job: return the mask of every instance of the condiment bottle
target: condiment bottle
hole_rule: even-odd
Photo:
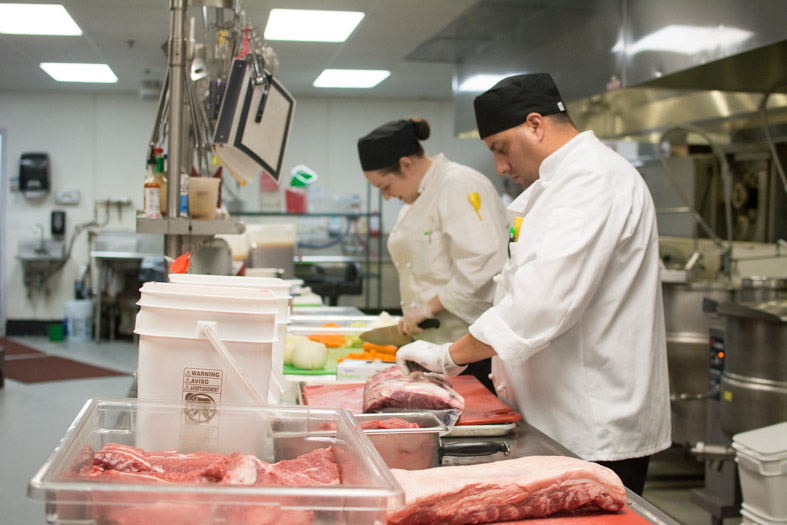
[[[152,158],[148,163],[144,188],[144,216],[147,218],[161,218],[160,199],[161,189],[160,184],[156,179],[155,167],[156,163]]]
[[[166,215],[167,209],[167,180],[164,168],[164,156],[162,148],[155,148],[154,153],[156,164],[154,178],[159,183],[160,191],[160,215]]]

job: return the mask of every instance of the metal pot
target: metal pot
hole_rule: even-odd
[[[508,456],[509,448],[508,442],[483,441],[442,443],[440,436],[448,432],[448,428],[431,412],[414,412],[412,413],[385,413],[355,414],[354,416],[359,422],[395,418],[418,424],[420,428],[400,429],[368,429],[364,431],[383,459],[388,467],[407,470],[419,470],[439,466],[443,456],[479,456],[490,455],[500,452]]]
[[[725,359],[721,382],[721,428],[727,436],[787,420],[787,299],[760,303],[726,303],[719,305],[718,313],[726,319],[725,340]]]

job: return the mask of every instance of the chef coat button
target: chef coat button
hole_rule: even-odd
[[[492,279],[494,283],[499,283],[502,278],[502,275],[500,274],[495,274]]]
[[[395,267],[399,267],[399,262],[394,262]]]
[[[406,268],[410,268],[411,267],[411,263],[409,262],[408,261],[405,265]]]

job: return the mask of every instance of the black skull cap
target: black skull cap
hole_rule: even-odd
[[[401,119],[384,124],[358,140],[358,151],[362,169],[366,171],[378,170],[398,164],[400,158],[418,152],[421,148],[417,137],[415,124],[410,120]]]
[[[517,126],[525,122],[527,115],[533,112],[538,113],[543,116],[566,112],[565,105],[551,75],[547,73],[533,73],[513,76],[503,79],[494,86],[474,99],[474,105],[477,127],[479,134],[482,139],[497,133]]]

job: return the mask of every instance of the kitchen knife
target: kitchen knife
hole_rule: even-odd
[[[397,325],[392,325],[370,330],[359,335],[360,339],[374,344],[383,345],[394,345],[399,347],[407,344],[413,341],[413,337],[402,335],[398,330]],[[439,319],[433,318],[422,321],[418,326],[423,329],[439,328],[440,324]]]

